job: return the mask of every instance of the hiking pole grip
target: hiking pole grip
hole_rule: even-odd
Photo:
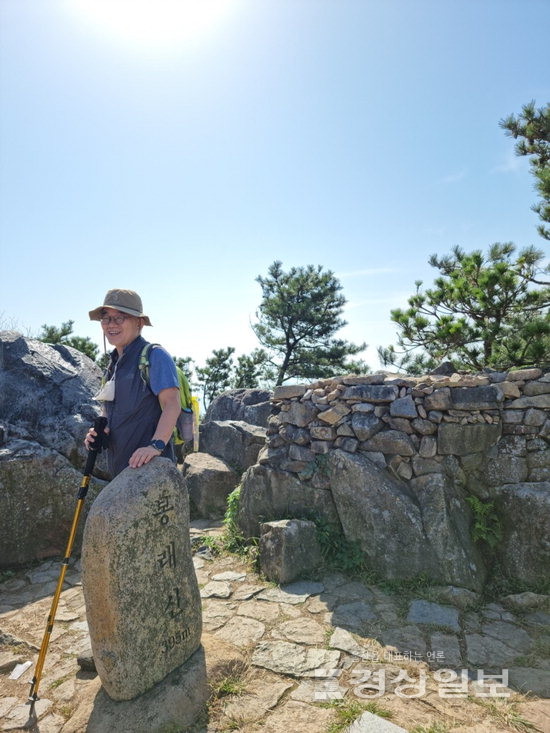
[[[88,455],[84,472],[84,476],[90,476],[93,470],[97,456],[104,446],[106,436],[105,435],[105,430],[107,423],[107,418],[103,416],[95,418],[93,427],[96,433],[96,436],[93,443],[89,448]]]

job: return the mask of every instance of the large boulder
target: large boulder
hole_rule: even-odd
[[[97,392],[101,378],[101,370],[90,358],[75,349],[59,344],[51,345],[32,339],[26,339],[19,333],[2,331],[0,335],[0,422],[7,423],[9,435],[16,433],[21,436],[26,432],[29,440],[37,442],[62,454],[76,467],[84,464],[86,452],[82,442],[90,424],[99,412],[99,404],[93,400],[93,395]]]
[[[29,440],[10,439],[0,450],[0,568],[7,568],[52,556],[63,555],[66,546],[76,505],[76,498],[83,474],[72,466],[64,456],[51,449]],[[82,518],[79,525],[73,552],[78,553],[80,549],[85,517],[91,504],[104,482],[93,479],[83,509]]]
[[[469,506],[466,502],[467,495],[458,484],[447,475],[431,473],[420,477],[409,483],[419,504],[425,533],[428,540],[430,549],[437,561],[440,577],[445,578],[444,583],[480,591],[486,579],[487,570],[482,554],[477,546],[472,540],[471,532],[472,514]]]
[[[239,473],[256,463],[259,452],[265,443],[266,429],[237,419],[227,421],[213,421],[202,423],[200,430],[200,441],[201,451],[220,458],[232,468]]]
[[[480,590],[485,577],[485,570],[478,552],[470,538],[468,520],[470,512],[463,495],[439,474],[431,474],[418,479],[416,495],[411,491],[411,486],[394,478],[362,455],[335,450],[328,455],[325,468],[340,521],[346,538],[359,543],[367,558],[371,567],[388,579],[407,579],[424,573],[437,582]]]
[[[0,336],[0,462],[0,565],[6,567],[61,553],[65,548],[86,455],[83,440],[87,430],[100,410],[93,397],[99,386],[101,372],[93,361],[77,350],[61,345],[51,345],[25,338],[17,332],[3,331]],[[101,454],[97,462],[97,475],[106,476],[104,460]],[[101,486],[92,483],[90,498]],[[78,535],[75,550],[79,547],[80,535]]]
[[[246,536],[260,537],[260,523],[289,518],[318,519],[341,528],[346,539],[358,543],[368,559],[370,567],[388,579],[406,579],[426,573],[436,583],[465,587],[479,592],[485,579],[486,569],[469,533],[471,512],[463,494],[451,480],[439,474],[430,474],[418,478],[409,484],[394,477],[363,455],[336,449],[323,456],[322,467],[317,467],[311,480],[261,464],[253,466],[243,475],[239,508],[239,525]]]
[[[499,556],[503,571],[509,577],[534,586],[547,582],[550,563],[550,482],[510,484],[500,487],[496,503],[502,526],[502,541],[499,546]]]
[[[301,482],[295,475],[288,472],[275,470],[263,465],[254,465],[247,470],[242,479],[239,506],[238,523],[246,537],[260,537],[260,523],[281,519],[296,518],[308,519],[318,517],[335,526],[340,526],[338,515],[330,489],[316,488],[310,483]]]
[[[271,409],[270,399],[272,394],[269,390],[261,389],[237,389],[227,391],[216,397],[209,405],[204,418],[204,422],[213,421],[239,420],[266,428]]]
[[[238,482],[238,475],[222,460],[206,453],[198,452],[189,454],[184,458],[183,471],[189,494],[191,518],[220,518],[224,516],[227,506],[227,497],[235,488]]]

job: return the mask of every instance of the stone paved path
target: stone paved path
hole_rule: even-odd
[[[353,731],[392,729],[372,713],[383,715],[397,728],[420,733],[489,733],[517,730],[550,732],[550,643],[548,598],[524,593],[480,608],[472,594],[445,589],[434,590],[429,598],[403,598],[332,573],[315,582],[305,580],[280,588],[261,580],[240,558],[232,556],[213,557],[204,545],[195,555],[194,561],[203,601],[203,629],[219,639],[237,646],[247,656],[247,669],[212,696],[207,722],[196,731],[295,732],[321,733],[346,729],[338,711],[368,706],[370,713],[354,724]],[[59,570],[59,562],[48,561],[29,571],[22,571],[0,585],[0,730],[20,730],[28,718],[27,694]],[[86,725],[77,714],[82,701],[97,694],[99,681],[94,673],[80,670],[76,658],[88,650],[89,642],[77,561],[71,566],[61,598],[40,687],[39,724],[32,730],[42,733],[84,733]],[[192,531],[193,547],[200,548],[200,536],[220,531],[198,523]],[[34,664],[17,679],[11,679],[15,665],[29,660]],[[532,690],[537,694],[520,694],[517,689]]]

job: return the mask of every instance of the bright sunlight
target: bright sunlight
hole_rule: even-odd
[[[69,6],[78,12],[87,25],[92,25],[104,35],[110,35],[131,45],[162,48],[199,40],[217,28],[226,16],[230,8],[236,4],[236,0],[73,0]]]

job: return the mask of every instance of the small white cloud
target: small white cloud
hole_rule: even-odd
[[[458,182],[464,179],[467,175],[467,170],[463,168],[463,170],[453,173],[448,174],[439,180],[439,184],[450,184]]]
[[[504,174],[509,173],[513,173],[523,169],[528,164],[526,159],[524,157],[516,155],[513,150],[509,150],[504,161],[500,164],[492,168],[490,172],[493,173],[500,173]]]
[[[425,226],[423,230],[424,234],[428,236],[441,237],[445,236],[448,232],[448,228],[445,226],[438,226],[440,227],[432,226]]]

